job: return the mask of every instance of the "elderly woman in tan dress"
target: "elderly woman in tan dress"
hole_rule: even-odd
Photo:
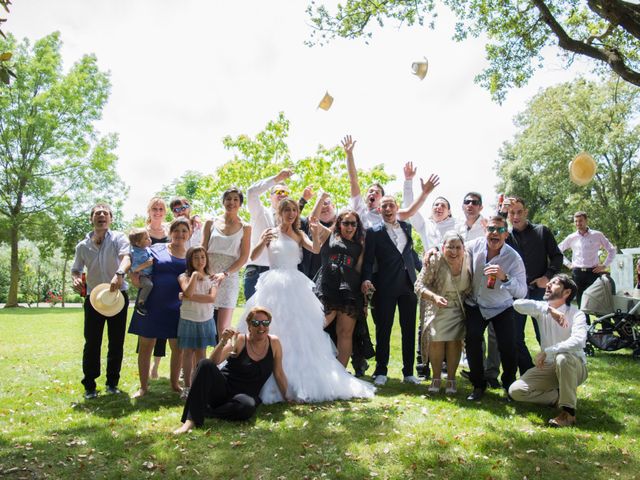
[[[456,232],[451,231],[444,233],[441,251],[431,255],[426,266],[422,270],[415,284],[415,291],[421,301],[422,344],[421,349],[423,356],[427,355],[433,369],[433,377],[428,392],[435,393],[440,391],[442,381],[441,377],[443,360],[447,361],[447,377],[446,394],[453,394],[457,392],[455,376],[459,364],[463,341],[465,335],[463,303],[471,288],[471,262],[465,250],[463,238]]]

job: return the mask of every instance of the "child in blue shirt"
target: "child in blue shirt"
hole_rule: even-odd
[[[147,313],[145,306],[145,302],[153,287],[152,274],[153,258],[151,254],[150,246],[152,242],[148,231],[144,228],[136,228],[131,231],[129,235],[131,262],[131,272],[135,273],[139,273],[139,279],[140,287],[135,308],[137,313],[141,315],[146,315]]]

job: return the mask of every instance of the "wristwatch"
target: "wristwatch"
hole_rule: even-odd
[[[505,278],[502,283],[506,283],[509,282],[510,278],[505,272]]]
[[[120,270],[118,270],[114,273],[119,276],[124,276],[125,274],[125,272],[119,269]]]

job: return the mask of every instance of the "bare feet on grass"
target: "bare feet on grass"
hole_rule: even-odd
[[[132,396],[132,398],[141,398],[145,396],[148,391],[148,389],[146,389],[140,388],[139,390],[135,392]]]
[[[186,422],[179,428],[173,431],[173,434],[177,435],[189,432],[195,428],[195,423],[191,420],[186,420]]]

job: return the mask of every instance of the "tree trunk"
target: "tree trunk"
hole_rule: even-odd
[[[11,250],[10,261],[10,286],[7,301],[5,308],[13,308],[18,307],[17,297],[18,295],[19,269],[18,244],[18,234],[19,234],[17,225],[13,224],[12,223],[10,233]]]
[[[62,275],[62,289],[61,296],[62,300],[61,303],[61,307],[64,308],[65,307],[66,293],[66,275],[69,257],[65,252],[64,257],[64,261]]]

